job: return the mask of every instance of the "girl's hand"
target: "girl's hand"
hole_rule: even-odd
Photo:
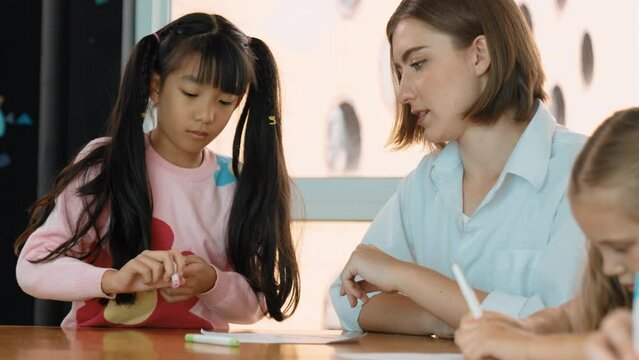
[[[196,255],[187,255],[185,258],[184,277],[185,281],[180,287],[175,289],[166,287],[159,290],[160,293],[167,302],[172,303],[187,300],[195,296],[208,292],[215,284],[217,280],[217,272],[213,267],[202,258]]]
[[[506,359],[511,360],[526,359],[527,347],[535,345],[536,334],[522,330],[520,324],[514,319],[510,319],[506,316],[493,313],[486,313],[481,318],[476,320],[468,313],[462,320],[459,327],[455,333],[455,343],[460,347],[465,359],[471,360],[478,359]]]
[[[606,316],[602,322],[599,330],[588,339],[586,349],[589,359],[594,360],[635,359],[639,359],[639,356],[634,354],[632,338],[632,315],[629,309],[618,309]]]
[[[355,307],[359,298],[365,303],[369,300],[366,292],[376,291],[393,292],[397,291],[397,279],[396,270],[405,263],[385,253],[372,245],[360,244],[353,252],[349,260],[340,275],[342,283],[340,290],[340,295],[346,295],[352,308]],[[353,280],[358,275],[365,280],[359,281]]]
[[[176,271],[182,279],[183,270],[185,266],[185,259],[178,250],[158,251],[145,250],[139,255],[125,264],[120,270],[111,270],[104,273],[101,284],[103,292],[107,294],[132,293],[152,290],[171,286],[171,277]]]

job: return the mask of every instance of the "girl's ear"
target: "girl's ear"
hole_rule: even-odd
[[[473,67],[477,76],[483,75],[487,72],[490,67],[491,63],[491,59],[489,50],[486,38],[484,35],[479,35],[471,44],[469,49],[471,57],[471,61],[473,61]]]
[[[149,89],[150,93],[149,96],[153,102],[157,104],[159,100],[160,86],[160,78],[158,74],[154,72],[151,77]]]

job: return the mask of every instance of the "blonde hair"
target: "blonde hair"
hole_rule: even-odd
[[[631,217],[639,219],[639,108],[631,108],[614,113],[597,128],[574,162],[570,183],[569,195],[572,199],[587,194],[592,188],[619,188],[621,205]],[[583,328],[574,330],[595,330],[607,312],[617,307],[631,308],[632,295],[619,282],[617,278],[606,276],[603,272],[603,260],[600,251],[593,245],[589,245],[588,256],[588,264],[584,274],[579,299],[579,312]]]
[[[616,308],[621,307],[630,308],[632,301],[632,294],[625,288],[620,283],[617,277],[606,276],[603,272],[603,261],[601,253],[595,245],[588,245],[588,263],[584,272],[581,287],[578,296],[577,307],[580,321],[580,325],[572,331],[593,331],[597,329],[600,323],[607,313]]]
[[[635,107],[616,112],[597,128],[576,159],[573,168],[570,184],[569,194],[573,198],[588,192],[582,190],[596,188],[614,188],[620,191],[621,204],[628,215],[639,220],[639,108]]]

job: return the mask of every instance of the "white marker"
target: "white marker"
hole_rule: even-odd
[[[480,305],[476,297],[474,292],[467,282],[465,277],[461,269],[457,263],[453,263],[452,267],[453,273],[456,279],[458,285],[472,314],[473,318],[478,319],[483,315]]]
[[[225,336],[206,335],[196,334],[185,334],[185,341],[190,342],[210,344],[217,345],[234,347],[238,347],[240,344],[239,340],[231,337]]]
[[[175,272],[171,275],[171,286],[173,289],[181,287],[180,286],[180,280],[179,275],[177,272],[177,266],[174,261],[173,265],[174,265]]]

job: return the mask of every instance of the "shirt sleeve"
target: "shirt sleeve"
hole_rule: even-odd
[[[208,308],[214,311],[218,316],[231,323],[244,324],[254,323],[261,319],[267,312],[266,300],[263,294],[254,292],[246,279],[239,273],[232,271],[224,271],[213,265],[211,265],[215,270],[217,274],[217,279],[215,285],[206,293],[199,295],[200,301]]]
[[[110,269],[95,266],[70,256],[62,256],[52,261],[39,263],[30,262],[45,257],[49,252],[71,238],[83,208],[83,200],[76,194],[80,183],[79,178],[72,182],[58,197],[55,202],[55,206],[43,225],[31,234],[20,253],[16,267],[16,274],[17,282],[24,292],[37,298],[50,299],[64,301],[75,301],[96,298],[109,298],[101,289],[102,274]],[[96,239],[96,234],[94,230],[90,230],[85,236],[72,250],[77,251],[88,248]]]
[[[400,201],[400,195],[397,191],[386,203],[374,219],[365,236],[362,243],[374,245],[394,257],[403,261],[415,262],[412,250],[410,246],[404,229],[407,225],[403,223]],[[359,301],[356,307],[351,308],[349,303],[346,297],[339,294],[341,283],[339,276],[331,286],[329,291],[331,300],[343,327],[349,331],[363,331],[358,321],[362,305]],[[369,297],[375,296],[381,292],[368,293]]]
[[[491,311],[500,312],[518,318],[525,317],[546,307],[557,306],[569,300],[574,294],[579,275],[586,257],[585,246],[585,237],[573,217],[567,197],[565,195],[559,203],[555,216],[551,225],[549,242],[541,252],[538,262],[532,271],[531,296],[527,296],[511,294],[501,291],[494,291],[489,293],[482,303],[482,308]]]

